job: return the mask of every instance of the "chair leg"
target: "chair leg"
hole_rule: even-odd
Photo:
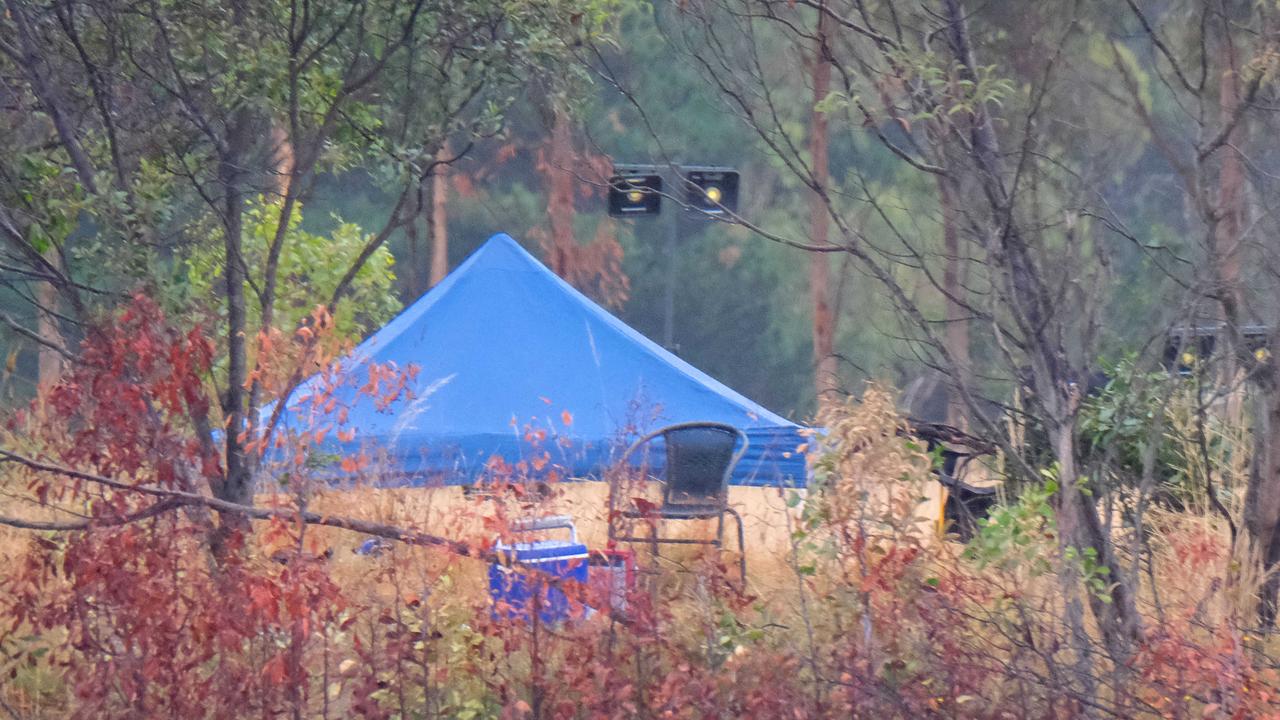
[[[734,509],[726,506],[725,511],[733,516],[736,522],[738,539],[739,555],[740,575],[744,589],[747,581],[746,564],[745,539],[744,523],[741,515]]]
[[[651,518],[648,522],[651,538],[651,547],[652,555],[655,561],[656,568],[656,560],[660,557],[659,546],[659,535],[658,520]]]

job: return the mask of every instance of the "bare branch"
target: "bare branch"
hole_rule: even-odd
[[[11,451],[0,449],[0,462],[14,463],[34,471],[49,473],[117,490],[160,498],[162,502],[147,510],[154,510],[153,514],[186,506],[204,507],[220,513],[262,520],[280,519],[342,529],[413,545],[439,547],[457,555],[487,560],[500,559],[495,552],[475,548],[471,544],[431,534],[381,523],[293,509],[249,506],[191,492],[164,489],[151,486],[135,485],[99,475],[40,461]],[[161,510],[155,509],[165,503],[169,504]],[[57,529],[36,527],[28,529]],[[85,529],[80,527],[72,527],[68,529]],[[0,517],[0,523],[7,524]]]
[[[6,313],[0,313],[0,321],[6,325],[14,332],[42,346],[53,350],[63,357],[68,360],[74,360],[75,356],[59,343],[49,340],[19,323]]]
[[[1128,6],[1139,21],[1148,37],[1169,63],[1183,87],[1188,91],[1194,94],[1199,92],[1199,88],[1191,84],[1182,70],[1178,61],[1170,49],[1162,40],[1144,13],[1134,0],[1125,0]]]
[[[1197,151],[1197,159],[1202,162],[1212,154],[1226,145],[1232,133],[1240,123],[1251,106],[1261,86],[1263,74],[1257,73],[1250,80],[1246,88],[1244,97],[1215,137]]]
[[[66,532],[86,530],[95,527],[104,527],[124,525],[154,517],[181,507],[184,503],[170,498],[153,503],[145,509],[121,516],[108,516],[88,518],[75,521],[39,521],[4,516],[0,516],[0,525],[24,530]]]
[[[9,13],[18,31],[20,46],[12,49],[18,51],[13,57],[30,83],[31,89],[53,124],[61,144],[68,154],[80,182],[86,191],[93,194],[98,193],[93,165],[84,149],[53,84],[40,67],[45,61],[35,52],[40,42],[35,37],[24,5],[18,0],[6,0]]]

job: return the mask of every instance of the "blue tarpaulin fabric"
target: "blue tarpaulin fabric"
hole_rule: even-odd
[[[599,477],[635,434],[682,421],[716,421],[743,428],[750,444],[732,479],[735,484],[804,486],[806,471],[800,427],[738,394],[644,337],[564,282],[505,234],[495,235],[444,280],[363,343],[340,365],[336,375],[350,380],[337,386],[316,376],[297,387],[281,420],[281,428],[299,432],[329,428],[321,447],[333,453],[362,449],[374,456],[391,484],[472,483],[496,457],[577,478]],[[356,389],[368,381],[370,364],[419,368],[404,397],[384,406]],[[332,400],[332,408],[313,401],[320,392]],[[339,440],[339,429],[355,430],[354,439]],[[262,409],[262,421],[271,416],[271,407]]]

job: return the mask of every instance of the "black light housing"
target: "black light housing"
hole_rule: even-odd
[[[1219,325],[1212,326],[1180,327],[1172,329],[1168,334],[1163,358],[1165,368],[1183,375],[1191,374],[1198,365],[1206,361],[1213,355],[1217,342],[1217,337],[1224,329]],[[1260,363],[1270,358],[1269,333],[1267,326],[1252,325],[1240,327],[1240,332],[1247,348]]]
[[[686,194],[685,200],[690,207],[707,215],[720,216],[737,210],[738,202],[739,173],[731,168],[723,167],[684,167]]]
[[[1242,329],[1242,334],[1247,348],[1254,356],[1257,361],[1264,362],[1270,358],[1270,346],[1267,328],[1260,326],[1253,326]]]
[[[615,174],[609,179],[608,208],[609,215],[616,217],[659,214],[661,210],[661,196],[663,185],[661,176],[655,172],[622,168],[615,168]]]

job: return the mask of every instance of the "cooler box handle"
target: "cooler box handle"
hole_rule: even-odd
[[[570,531],[570,541],[574,544],[578,544],[577,532],[572,517],[565,515],[521,518],[511,521],[510,531],[516,533],[530,532],[553,529],[566,529]]]

